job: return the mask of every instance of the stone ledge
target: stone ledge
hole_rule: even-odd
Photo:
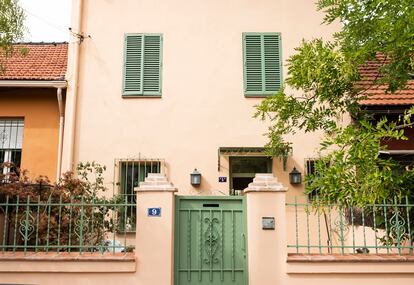
[[[140,182],[140,186],[133,189],[137,192],[177,192],[178,190],[177,188],[173,186],[173,184],[168,181],[166,176],[163,174],[153,173],[149,173],[147,178],[146,178],[144,182]]]
[[[162,187],[164,188],[156,187],[137,187],[133,189],[135,190],[133,191],[142,193],[149,192],[176,192],[179,190],[176,188],[168,188]]]
[[[405,255],[401,256],[397,255],[353,254],[341,255],[337,254],[333,255],[307,254],[288,254],[286,266],[286,271],[288,275],[303,274],[320,275],[331,274],[343,274],[356,276],[354,274],[378,274],[386,276],[390,274],[403,274],[409,276],[414,276],[414,261],[413,256],[409,256]]]
[[[250,182],[247,188],[243,190],[243,194],[251,192],[285,192],[289,189],[288,188],[283,186],[272,173],[257,173],[251,184]]]
[[[287,258],[287,262],[352,262],[356,262],[354,263],[363,262],[414,262],[414,255],[408,255],[386,254],[347,254],[343,255],[337,254],[330,255],[316,254],[303,254],[289,253]]]
[[[103,253],[86,253],[82,254],[76,253],[47,253],[41,252],[37,253],[11,252],[6,252],[4,253],[0,253],[0,272],[4,272],[8,273],[15,272],[23,272],[44,273],[48,272],[71,273],[119,273],[136,272],[136,259],[134,253]]]
[[[79,252],[62,252],[58,253],[54,252],[53,253],[39,252],[4,252],[0,254],[0,261],[12,260],[19,261],[53,261],[55,262],[64,261],[113,261],[128,262],[135,261],[135,253],[101,253],[97,252],[91,253],[84,253],[80,254]]]

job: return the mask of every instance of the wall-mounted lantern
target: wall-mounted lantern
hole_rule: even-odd
[[[196,170],[198,169],[194,169],[194,170],[190,175],[191,184],[194,186],[199,186],[201,183],[201,173]]]
[[[289,179],[291,184],[301,184],[302,180],[301,172],[300,172],[294,167],[292,171],[289,174]]]

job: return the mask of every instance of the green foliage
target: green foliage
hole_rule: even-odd
[[[337,42],[348,59],[356,65],[359,65],[369,60],[375,59],[377,53],[385,55],[388,61],[384,62],[381,81],[388,84],[391,92],[403,88],[410,75],[414,70],[414,5],[412,0],[319,0],[317,4],[319,9],[325,12],[324,23],[329,24],[339,21],[343,24],[342,29],[336,35]]]
[[[87,194],[93,197],[96,197],[98,193],[101,193],[107,190],[104,184],[104,180],[103,175],[106,170],[106,166],[103,166],[94,161],[91,162],[85,162],[87,163],[79,162],[76,168],[78,176],[85,182],[85,190]]]
[[[321,129],[329,131],[336,128],[338,117],[345,112],[356,112],[358,96],[357,92],[353,89],[354,83],[358,78],[357,68],[347,60],[335,44],[323,42],[320,38],[308,42],[303,41],[300,47],[296,48],[297,53],[288,60],[288,77],[285,82],[290,89],[299,90],[302,94],[298,97],[288,94],[287,88],[283,89],[273,96],[267,98],[258,106],[255,116],[265,120],[269,119],[273,122],[269,130],[269,142],[267,146],[271,154],[276,156],[285,155],[290,144],[283,140],[283,134],[294,134],[298,128],[308,133]]]
[[[397,128],[397,122],[389,122],[385,117],[378,122],[374,123],[366,120],[362,120],[343,128],[339,128],[325,137],[320,149],[321,153],[327,152],[316,163],[314,174],[307,177],[307,193],[318,193],[319,199],[325,203],[338,204],[345,206],[361,206],[391,200],[395,197],[401,199],[410,193],[414,186],[411,182],[414,181],[414,170],[405,170],[398,162],[380,155],[380,151],[387,151],[384,142],[391,140],[407,140],[402,129]]]
[[[284,88],[275,95],[264,100],[257,106],[256,117],[271,122],[268,132],[269,141],[266,146],[270,154],[285,157],[292,151],[290,142],[285,139],[287,135],[291,135],[299,131],[309,132],[322,131],[326,136],[320,148],[321,161],[317,165],[317,174],[313,177],[309,192],[318,190],[321,200],[341,203],[345,205],[360,205],[407,194],[411,190],[408,182],[413,180],[412,170],[401,173],[401,166],[396,162],[379,157],[379,151],[383,150],[388,140],[406,139],[400,124],[410,125],[411,110],[399,121],[395,122],[383,119],[376,123],[365,116],[358,101],[364,98],[357,84],[359,80],[358,66],[378,57],[382,59],[379,79],[371,84],[387,84],[389,93],[404,87],[414,69],[414,6],[412,0],[318,0],[317,8],[325,12],[324,23],[329,24],[341,22],[341,30],[335,34],[334,41],[329,42],[318,39],[303,41],[294,54],[287,60],[288,74]],[[340,119],[342,114],[350,114],[355,122],[345,127],[341,126]]]
[[[0,0],[0,52],[8,56],[13,52],[12,44],[17,42],[22,39],[25,31],[24,24],[25,17],[23,9],[19,5],[18,0]],[[0,64],[0,72],[3,71],[1,67],[1,61]]]

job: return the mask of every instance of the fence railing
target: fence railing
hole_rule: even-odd
[[[131,224],[127,216],[127,210],[134,206],[128,199],[110,199],[116,202],[108,202],[108,199],[79,197],[75,198],[63,197],[42,201],[40,197],[16,197],[2,196],[0,200],[0,252],[12,251],[35,252],[104,252],[128,252],[133,250],[134,236],[127,233],[129,229],[136,226]]]
[[[288,236],[288,252],[292,253],[321,254],[407,254],[413,254],[414,224],[414,205],[407,196],[402,199],[396,198],[392,201],[383,201],[377,204],[366,205],[362,207],[345,207],[340,205],[324,203],[317,200],[310,201],[306,198],[295,197],[292,202],[287,202]]]

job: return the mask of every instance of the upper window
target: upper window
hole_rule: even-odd
[[[22,145],[23,133],[24,121],[21,119],[0,119],[0,164],[4,163],[9,162],[13,163],[15,167],[20,167],[21,161]],[[1,173],[5,174],[11,170],[13,170],[5,167],[0,169]]]
[[[123,81],[123,96],[161,96],[161,77],[162,55],[162,35],[158,34],[125,34],[125,51]]]
[[[246,96],[256,96],[273,95],[281,88],[282,80],[281,39],[280,33],[243,33],[243,40],[244,62],[244,92]]]

